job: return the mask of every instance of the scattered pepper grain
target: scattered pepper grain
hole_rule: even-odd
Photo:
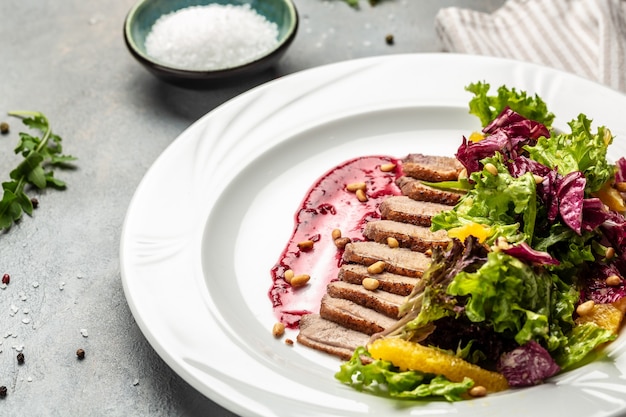
[[[0,386],[0,397],[4,398],[5,397],[6,397],[8,391],[6,386]]]
[[[387,34],[385,37],[385,40],[386,44],[391,45],[393,45],[395,41],[394,38],[395,37],[391,34]]]
[[[39,203],[38,199],[33,197],[32,199],[31,197],[31,203],[34,209],[38,208]]]
[[[10,275],[6,273],[2,275],[2,284],[8,285],[10,282]]]
[[[85,353],[84,349],[80,348],[76,350],[76,356],[81,360],[85,358]]]
[[[18,364],[23,364],[25,360],[24,354],[21,352],[17,354],[17,360]]]
[[[9,124],[6,122],[1,122],[0,125],[0,133],[4,134],[8,134],[10,130]]]

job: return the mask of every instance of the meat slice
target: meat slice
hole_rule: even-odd
[[[424,201],[418,201],[406,196],[391,196],[382,201],[379,207],[383,219],[391,220],[428,227],[431,227],[431,218],[443,211],[452,209],[449,205]]]
[[[389,317],[373,309],[368,308],[350,300],[341,298],[335,298],[327,293],[322,299],[319,313],[321,317],[339,324],[346,328],[354,330],[370,335],[384,330],[390,327],[396,323],[397,319]]]
[[[370,274],[367,270],[366,266],[358,264],[344,264],[340,269],[338,276],[340,280],[354,284],[361,285],[364,278],[373,277],[379,281],[379,290],[384,291],[402,296],[407,296],[411,293],[420,278],[409,277],[402,275],[386,272],[379,274]]]
[[[428,267],[431,261],[430,257],[420,252],[415,252],[405,248],[391,248],[387,245],[369,241],[363,241],[359,242],[353,242],[346,245],[343,256],[343,261],[348,262],[357,263],[368,266],[380,260],[386,263],[385,271],[412,277],[420,278]]]
[[[396,183],[401,190],[402,194],[407,196],[415,200],[434,202],[449,205],[456,205],[463,194],[457,192],[437,189],[423,184],[421,181],[407,176],[403,176],[397,179]]]
[[[433,182],[448,181],[457,180],[459,174],[463,168],[462,164],[455,158],[443,156],[434,156],[419,154],[409,154],[403,161],[402,167],[404,174],[416,179]]]
[[[365,237],[373,241],[380,243],[387,243],[387,239],[391,237],[396,239],[401,247],[408,248],[414,251],[424,252],[435,247],[445,247],[449,241],[446,230],[441,230],[433,232],[427,227],[408,224],[390,220],[378,220],[376,221],[371,221],[366,224],[363,232]]]
[[[369,339],[367,334],[346,328],[334,322],[323,319],[319,314],[308,314],[301,317],[299,328],[301,328],[296,339],[300,344],[338,357],[343,360],[349,360],[357,347],[366,345]]]
[[[332,297],[345,299],[351,301],[369,309],[373,310],[394,319],[397,319],[400,305],[404,302],[405,297],[379,290],[373,291],[365,289],[362,285],[354,284],[342,281],[336,281],[331,283],[327,287],[327,294]]]

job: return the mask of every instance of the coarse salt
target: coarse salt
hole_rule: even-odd
[[[254,61],[277,46],[278,40],[278,29],[276,24],[269,21],[255,11],[247,3],[242,6],[212,4],[204,6],[192,6],[161,16],[155,23],[146,38],[145,46],[148,55],[165,64],[188,70],[216,70],[229,68]]]

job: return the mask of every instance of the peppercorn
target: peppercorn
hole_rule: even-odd
[[[7,387],[5,386],[0,386],[0,397],[6,397],[7,393]]]
[[[85,352],[82,348],[78,348],[80,349],[77,349],[76,354],[78,358],[79,359],[81,360],[85,358]]]
[[[19,354],[18,352],[17,358],[18,364],[23,364],[25,360],[24,354],[21,351]]]
[[[388,34],[387,36],[386,34],[385,40],[388,45],[393,45],[394,43],[394,36],[392,34]]]
[[[33,197],[32,199],[31,197],[31,203],[34,209],[35,207],[35,210],[38,206],[39,202],[37,198]]]
[[[10,281],[10,275],[6,273],[2,276],[2,284],[8,285]]]
[[[9,133],[10,127],[9,129],[9,124],[5,122],[1,122],[0,125],[0,133],[5,134]]]

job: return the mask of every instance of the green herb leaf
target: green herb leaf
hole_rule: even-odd
[[[52,169],[56,167],[65,166],[77,159],[73,156],[62,154],[61,137],[52,133],[48,120],[42,113],[29,111],[15,111],[8,114],[22,119],[23,124],[32,129],[40,132],[40,137],[23,132],[19,134],[20,140],[14,150],[15,154],[21,154],[24,159],[9,174],[12,181],[2,183],[3,194],[0,203],[0,230],[8,229],[21,218],[23,212],[31,216],[33,209],[33,205],[31,200],[25,192],[25,187],[29,185],[44,190],[48,185],[60,189],[66,188],[65,182],[54,177]]]

